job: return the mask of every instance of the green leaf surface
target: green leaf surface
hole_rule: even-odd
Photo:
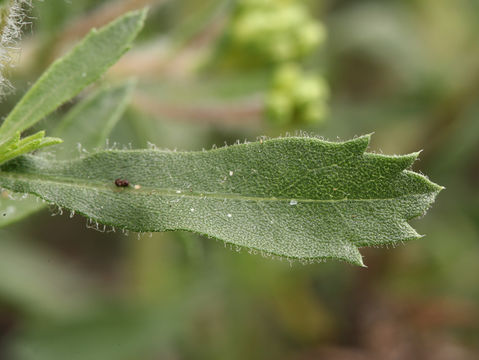
[[[62,139],[49,137],[45,137],[45,131],[40,131],[32,135],[21,139],[20,138],[20,133],[18,132],[0,147],[0,164],[19,156],[42,148],[62,143],[63,141]]]
[[[57,157],[66,158],[71,158],[70,152],[77,149],[77,145],[81,144],[82,148],[90,151],[105,145],[105,141],[123,114],[130,100],[136,82],[133,79],[114,86],[104,86],[78,104],[67,114],[53,133],[54,135],[65,139],[66,145],[56,149]]]
[[[142,27],[146,14],[146,10],[130,12],[99,30],[94,29],[76,46],[67,54],[52,65],[40,78],[17,104],[5,120],[0,129],[0,143],[5,142],[16,133],[27,129],[53,111],[60,105],[75,96],[88,85],[96,80],[130,48],[132,42]]]
[[[104,86],[90,95],[71,109],[53,132],[57,136],[61,137],[66,141],[55,149],[57,158],[74,157],[75,151],[78,156],[77,143],[81,144],[83,148],[91,150],[104,145],[105,141],[125,110],[130,100],[135,82],[130,80],[114,86]],[[7,194],[0,194],[0,228],[20,220],[44,208],[45,204],[37,201],[38,199],[29,198],[20,200],[10,199]],[[16,141],[20,141],[20,136],[18,132]]]
[[[424,214],[442,188],[421,175],[407,170],[417,157],[418,153],[402,156],[389,156],[365,153],[369,140],[369,135],[341,143],[326,142],[315,138],[300,137],[282,138],[200,152],[175,152],[155,150],[105,151],[72,161],[50,161],[42,157],[24,156],[13,160],[0,168],[0,185],[14,191],[35,194],[61,207],[70,209],[100,223],[140,232],[175,230],[186,230],[208,235],[234,245],[288,258],[311,261],[333,258],[363,265],[358,247],[394,244],[420,237],[406,221]],[[114,182],[118,178],[129,179],[130,187],[117,187]]]

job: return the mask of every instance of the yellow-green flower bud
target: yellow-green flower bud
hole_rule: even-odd
[[[270,93],[268,97],[266,107],[268,118],[276,123],[283,124],[289,122],[292,116],[293,108],[293,104],[290,96],[279,91],[275,91]]]

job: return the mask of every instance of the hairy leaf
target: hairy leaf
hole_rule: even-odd
[[[5,120],[0,129],[0,143],[7,141],[11,137],[31,126],[53,111],[60,105],[79,93],[82,89],[96,80],[129,49],[130,45],[142,27],[146,14],[146,10],[130,12],[99,30],[94,29],[75,47],[66,55],[54,63],[40,78],[18,103]]]
[[[65,141],[57,150],[57,157],[64,158],[78,152],[77,147],[78,142],[84,148],[93,150],[94,148],[103,146],[111,130],[119,120],[130,100],[132,91],[134,86],[134,81],[130,80],[115,86],[106,86],[101,88],[90,95],[83,101],[80,102],[69,111],[54,131],[55,135],[62,137]],[[20,220],[29,215],[45,207],[45,204],[40,203],[31,198],[19,200],[10,199],[7,193],[0,194],[0,228]],[[17,133],[17,141],[21,137]]]
[[[0,96],[7,94],[13,88],[5,76],[13,61],[14,55],[17,50],[16,46],[22,32],[21,29],[24,24],[25,13],[24,8],[30,4],[28,0],[1,0],[0,3]]]
[[[135,80],[130,80],[115,86],[106,86],[98,90],[73,108],[64,118],[59,125],[53,132],[54,135],[65,139],[66,144],[62,147],[56,147],[57,152],[63,158],[71,157],[70,151],[76,148],[76,145],[81,144],[82,148],[86,149],[90,151],[105,145],[105,141],[123,114],[130,100],[135,84]]]
[[[407,170],[417,157],[418,153],[402,156],[389,156],[365,153],[369,140],[369,135],[341,143],[332,143],[313,138],[297,137],[276,139],[201,152],[175,152],[155,150],[115,151],[104,151],[73,161],[49,161],[43,158],[26,156],[11,161],[0,168],[0,185],[18,192],[33,193],[64,208],[71,209],[101,223],[138,232],[149,231],[186,230],[204,234],[238,246],[293,259],[316,260],[335,258],[362,265],[359,247],[392,244],[418,238],[416,231],[406,221],[424,214],[441,188],[421,175]],[[128,179],[129,187],[115,187],[116,178]]]
[[[0,147],[0,164],[19,156],[45,147],[58,144],[63,142],[63,139],[49,137],[45,137],[45,131],[39,131],[33,135],[20,139],[20,133],[18,132]]]

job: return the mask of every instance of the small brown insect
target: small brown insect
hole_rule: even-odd
[[[115,185],[118,187],[128,187],[129,185],[129,181],[125,179],[123,179],[119,178],[115,180]]]

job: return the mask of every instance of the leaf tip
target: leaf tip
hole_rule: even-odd
[[[359,254],[359,256],[356,260],[356,261],[351,264],[356,265],[363,268],[368,268],[367,264],[366,266],[363,260],[363,257]],[[357,252],[359,253],[359,251]]]
[[[60,144],[64,142],[63,139],[55,137],[47,137],[43,139],[43,140],[50,145]]]
[[[357,140],[359,139],[364,142],[368,144],[367,145],[366,147],[369,146],[372,137],[375,133],[376,132],[371,132],[366,134],[358,136],[353,140]]]
[[[446,189],[446,187],[439,185],[435,183],[432,183],[434,186],[436,190],[436,194],[435,194],[436,196],[442,191]]]
[[[143,25],[147,16],[149,9],[149,7],[147,6],[143,7],[143,8],[131,11],[131,12],[124,16],[138,17],[138,24],[140,28],[144,26]]]
[[[367,264],[366,266],[361,255],[359,255],[359,257],[353,261],[352,259],[348,261],[350,264],[364,268],[368,268]]]
[[[363,258],[357,246],[351,244],[347,244],[346,248],[341,249],[344,250],[340,253],[335,254],[333,257],[341,259],[353,265],[354,265],[362,267],[366,267],[366,266],[363,261]]]
[[[430,180],[425,176],[421,174],[419,174],[426,182],[432,194],[432,202],[433,202],[435,198],[442,190],[446,189],[446,187],[440,185],[435,183]]]

